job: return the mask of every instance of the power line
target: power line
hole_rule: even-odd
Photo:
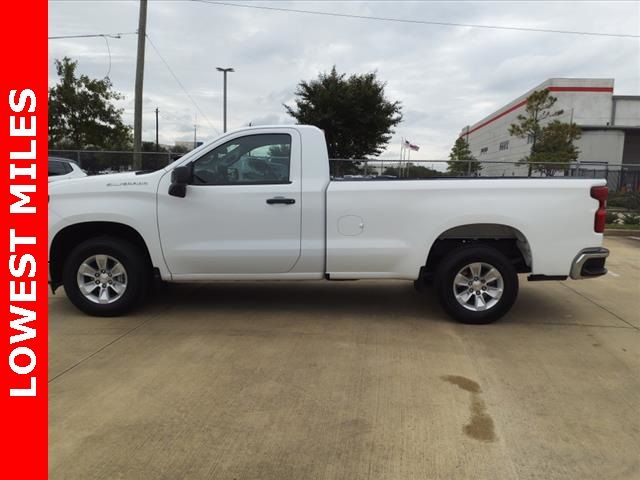
[[[109,78],[112,66],[112,57],[110,47],[108,40],[109,38],[116,39],[120,39],[124,35],[136,35],[138,32],[120,32],[122,33],[104,34],[94,34],[78,35],[56,36],[48,37],[49,40],[66,39],[94,38],[103,38],[105,42],[108,55],[108,68],[106,73],[105,78]]]
[[[600,32],[564,30],[522,27],[478,24],[470,24],[450,22],[382,17],[330,12],[317,11],[287,8],[258,5],[241,4],[209,0],[191,0],[195,2],[224,6],[273,11],[316,15],[367,20],[427,25],[453,27],[464,27],[486,29],[519,31],[541,33],[547,33],[579,35],[609,37],[628,38],[640,38],[640,34],[624,34]]]
[[[212,129],[219,135],[219,132],[212,124],[208,118],[201,109],[186,89],[173,70],[165,59],[161,54],[150,37],[147,34],[146,37],[149,41],[150,44],[158,56],[164,64],[177,83],[203,117],[207,122]]]
[[[107,47],[109,55],[109,64],[107,76],[109,76],[111,69],[111,54],[107,38],[114,38],[118,39],[125,35],[137,35],[137,32],[118,32],[120,33],[98,34],[86,34],[74,35],[54,36],[48,37],[49,40],[66,39],[95,38],[104,38],[107,43]],[[213,125],[206,115],[201,109],[186,89],[175,73],[166,60],[159,51],[149,36],[145,35],[153,49],[181,88],[212,129],[219,135],[219,132]]]
[[[49,40],[66,39],[88,38],[105,37],[114,38],[118,39],[125,35],[137,35],[137,32],[121,32],[119,33],[95,34],[66,35],[58,36],[52,36],[48,37]]]

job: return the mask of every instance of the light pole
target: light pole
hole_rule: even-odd
[[[217,67],[216,69],[221,72],[223,72],[223,133],[227,131],[227,72],[234,72],[234,68],[227,68]]]
[[[158,117],[159,111],[158,107],[156,107],[155,112],[155,138],[155,143],[156,151],[160,150],[159,149],[159,145],[158,126],[159,126],[158,121]]]

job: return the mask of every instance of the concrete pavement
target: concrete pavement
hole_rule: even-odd
[[[50,478],[55,479],[475,479],[639,479],[640,470],[640,241],[617,237],[605,239],[613,254],[608,263],[614,275],[587,281],[521,283],[520,297],[511,313],[498,323],[486,326],[456,325],[442,313],[431,293],[417,294],[408,282],[260,283],[230,283],[201,286],[169,286],[156,295],[150,305],[127,317],[108,319],[86,317],[74,309],[62,294],[50,297]]]

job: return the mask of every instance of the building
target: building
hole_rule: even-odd
[[[530,153],[531,139],[522,139],[510,136],[508,130],[510,124],[517,122],[517,115],[523,114],[528,96],[535,91],[547,89],[558,99],[553,110],[563,110],[564,114],[551,118],[566,122],[574,122],[582,129],[582,137],[575,143],[580,151],[578,161],[580,167],[590,167],[604,169],[621,169],[620,164],[640,164],[640,96],[624,96],[614,95],[614,79],[584,79],[554,78],[541,83],[503,107],[472,125],[463,128],[459,136],[466,137],[473,155],[480,161],[506,162],[483,165],[482,175],[527,175],[527,167],[515,165],[509,162],[517,162]]]

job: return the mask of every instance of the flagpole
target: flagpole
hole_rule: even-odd
[[[408,146],[409,142],[405,137],[404,142],[404,153],[403,158],[401,164],[401,175],[402,179],[406,174],[406,171],[407,159],[409,155],[409,148]]]
[[[398,178],[402,177],[401,176],[401,170],[403,157],[404,151],[404,137],[401,137],[401,145],[400,156],[400,160],[398,164]]]
[[[406,144],[407,141],[405,137],[404,139],[404,147],[402,160],[400,166],[400,177],[401,179],[404,174],[404,170],[405,162],[407,155],[408,150]]]

